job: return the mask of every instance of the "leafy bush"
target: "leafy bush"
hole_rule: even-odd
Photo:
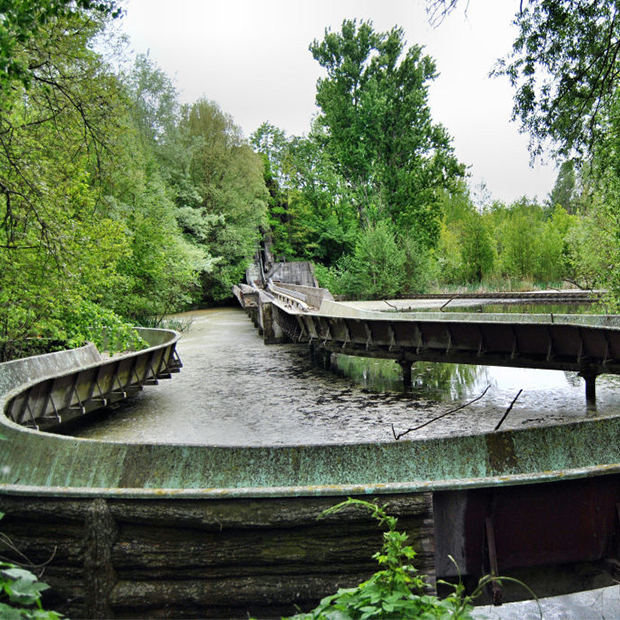
[[[294,620],[352,620],[408,618],[425,619],[440,618],[471,619],[471,598],[463,595],[463,585],[454,586],[454,593],[442,600],[435,596],[423,593],[430,588],[423,575],[419,575],[413,564],[416,554],[412,547],[407,544],[407,533],[396,531],[397,518],[387,514],[383,508],[371,502],[351,498],[325,511],[321,517],[338,511],[347,506],[359,506],[370,511],[373,517],[389,529],[383,533],[383,549],[372,556],[382,568],[368,580],[353,588],[341,589],[335,594],[324,598],[312,612],[295,615]]]
[[[46,584],[38,581],[35,575],[30,572],[9,563],[0,562],[0,618],[15,619],[55,620],[64,617],[57,612],[44,610],[40,600],[42,592],[50,587]],[[6,604],[3,600],[9,600]]]
[[[115,313],[92,302],[83,301],[74,308],[68,309],[63,312],[55,332],[52,329],[50,335],[66,341],[69,348],[81,346],[86,342],[93,342],[99,350],[114,352],[129,350],[139,350],[147,346],[143,339],[137,334],[133,326],[125,321]]]
[[[339,589],[337,593],[324,598],[315,609],[308,613],[297,614],[287,620],[400,620],[415,619],[419,620],[446,619],[474,620],[472,601],[478,598],[489,584],[495,583],[512,582],[524,587],[537,602],[541,620],[542,610],[535,595],[530,588],[517,579],[489,575],[482,577],[473,593],[467,596],[462,582],[456,585],[442,581],[438,582],[454,589],[453,593],[443,599],[424,593],[430,589],[425,576],[419,575],[412,563],[417,554],[407,543],[408,537],[406,533],[396,531],[397,518],[389,515],[377,504],[352,498],[348,499],[324,511],[319,518],[332,514],[347,506],[358,506],[368,510],[381,526],[385,525],[388,529],[383,535],[383,549],[372,556],[383,568],[366,581],[354,588]]]

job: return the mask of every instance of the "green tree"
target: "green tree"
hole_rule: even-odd
[[[535,274],[536,279],[549,282],[570,279],[572,262],[571,249],[568,241],[572,228],[578,225],[577,217],[569,214],[559,203],[553,210],[549,219],[542,224],[540,235],[538,263]]]
[[[354,247],[359,227],[355,208],[350,199],[349,192],[344,181],[336,172],[333,161],[321,147],[317,131],[321,131],[315,124],[309,138],[296,138],[291,143],[287,160],[287,174],[290,180],[289,200],[290,234],[291,244],[298,257],[310,260],[317,260],[326,265],[333,265],[343,256],[351,252]]]
[[[620,217],[617,206],[620,199],[620,158],[618,148],[620,141],[620,123],[616,115],[620,108],[620,100],[616,99],[609,115],[606,134],[600,139],[582,176],[584,188],[582,200],[585,206],[580,228],[569,233],[572,264],[574,271],[574,279],[590,287],[596,286],[608,289],[607,304],[611,310],[616,311],[620,306],[620,280],[618,267],[620,263]]]
[[[457,284],[467,282],[480,282],[494,273],[497,256],[495,241],[493,237],[495,230],[493,219],[488,213],[480,213],[474,205],[469,190],[464,183],[460,183],[452,192],[444,192],[442,199],[443,223],[439,243],[437,249],[440,277],[446,283]]]
[[[435,63],[416,45],[406,48],[403,30],[395,27],[388,33],[376,33],[371,23],[345,20],[339,33],[326,30],[323,42],[315,40],[310,47],[313,56],[326,71],[328,76],[318,81],[316,99],[321,111],[318,121],[324,130],[319,137],[336,170],[349,187],[349,198],[357,211],[360,224],[364,226],[380,219],[390,219],[399,231],[415,237],[426,246],[433,246],[438,238],[440,226],[439,189],[449,186],[464,174],[464,169],[455,159],[448,134],[442,126],[433,124],[428,103],[428,83],[436,77]]]
[[[551,139],[557,154],[565,158],[575,155],[587,155],[607,131],[608,113],[615,100],[620,78],[618,63],[620,48],[620,7],[616,0],[524,0],[519,3],[514,22],[519,29],[511,54],[498,62],[494,75],[507,75],[515,89],[513,116],[521,122],[523,130],[530,134],[532,154],[542,154]],[[438,23],[459,4],[459,0],[427,0],[427,10],[432,21]]]
[[[267,122],[263,122],[250,137],[250,142],[256,151],[267,158],[272,176],[277,180],[279,185],[285,185],[285,162],[289,148],[290,141],[286,134],[286,132]]]
[[[343,272],[340,286],[343,293],[351,297],[368,299],[387,298],[393,297],[402,292],[404,287],[406,253],[399,245],[392,225],[386,221],[380,221],[375,224],[371,224],[360,232],[353,255],[345,257],[341,264]]]
[[[185,307],[198,296],[200,275],[212,271],[213,261],[206,249],[185,238],[178,223],[174,195],[166,182],[166,177],[172,176],[170,170],[176,144],[180,107],[178,103],[176,90],[168,77],[146,56],[138,56],[131,72],[124,79],[128,93],[127,112],[127,126],[117,145],[117,153],[111,181],[106,187],[109,202],[113,202],[115,211],[124,223],[129,252],[119,263],[118,270],[124,280],[107,299],[106,303],[124,316],[140,320],[146,317],[159,317]]]
[[[508,76],[516,90],[514,116],[519,119],[524,130],[530,134],[533,153],[542,154],[545,142],[551,139],[554,143],[558,154],[565,156],[588,153],[606,131],[606,116],[620,82],[620,73],[617,66],[620,49],[620,7],[615,0],[583,0],[576,2],[569,0],[533,0],[521,4],[521,9],[515,18],[519,33],[513,45],[513,55],[499,63],[495,73]]]
[[[438,277],[441,282],[447,284],[458,284],[462,282],[462,267],[459,230],[455,226],[451,226],[444,222],[440,232],[440,236],[436,250],[437,254],[437,261]]]
[[[620,73],[618,66],[620,47],[620,4],[614,0],[525,0],[520,3],[515,22],[519,30],[510,55],[498,62],[494,74],[507,76],[515,89],[513,115],[530,136],[530,149],[533,156],[541,155],[550,146],[559,160],[564,160],[549,200],[551,208],[561,205],[571,214],[580,212],[580,219],[568,219],[570,215],[554,211],[551,219],[533,225],[540,239],[534,271],[537,277],[562,275],[587,286],[606,286],[611,292],[608,303],[616,307],[620,302],[620,288],[617,277],[620,254],[620,222],[617,216],[618,187],[620,183],[620,161],[617,156],[620,133],[618,125]],[[503,267],[512,272],[523,271],[514,249],[524,243],[516,243],[516,232],[503,230],[508,238],[499,240]],[[460,0],[427,0],[430,16],[440,20],[458,4]],[[528,236],[523,229],[523,241]],[[502,253],[505,245],[509,252]]]
[[[562,163],[554,186],[549,196],[549,203],[552,208],[558,205],[562,206],[568,213],[573,214],[578,211],[581,203],[581,190],[574,160],[567,160]]]
[[[28,49],[33,46],[37,47],[41,38],[46,36],[48,26],[63,19],[80,18],[87,12],[92,13],[96,19],[121,17],[121,10],[116,0],[3,0],[0,9],[0,109],[8,109],[11,100],[10,95],[24,87],[29,87],[33,81],[40,80],[40,65],[33,64]]]
[[[503,215],[503,220],[498,230],[501,236],[501,246],[500,259],[503,271],[506,275],[523,279],[533,278],[535,273],[539,254],[539,238],[542,219],[542,209],[536,205],[529,203],[526,199],[522,199],[511,206]]]
[[[335,264],[345,254],[353,249],[358,228],[357,218],[342,179],[337,173],[331,160],[321,147],[320,129],[315,122],[309,137],[294,137],[290,139],[280,130],[265,122],[250,138],[255,149],[265,159],[265,182],[270,194],[268,213],[268,230],[263,237],[264,246],[270,246],[275,257],[316,261],[328,266]]]
[[[250,142],[256,152],[262,157],[264,165],[264,179],[269,195],[267,213],[267,230],[262,231],[262,244],[270,261],[275,257],[283,257],[290,260],[296,256],[291,244],[291,215],[289,211],[289,199],[285,174],[285,162],[290,144],[285,132],[268,123],[263,123],[250,137]]]
[[[180,139],[185,151],[186,178],[191,182],[192,195],[177,193],[179,220],[186,234],[216,260],[214,270],[202,273],[202,301],[219,301],[231,297],[231,287],[243,279],[245,270],[258,245],[260,227],[265,225],[268,194],[265,186],[263,161],[244,140],[240,130],[229,115],[223,113],[215,103],[203,99],[183,109],[180,124]]]
[[[103,23],[89,16],[73,15],[49,19],[39,29],[41,36],[19,46],[19,57],[31,68],[29,88],[16,81],[13,85],[13,104],[0,111],[0,336],[5,342],[31,335],[63,336],[66,314],[83,301],[114,287],[118,281],[115,264],[127,250],[122,224],[107,207],[102,195],[103,161],[107,150],[112,147],[120,128],[115,111],[121,100],[117,80],[89,45],[103,27]]]
[[[125,82],[128,87],[132,104],[131,111],[140,136],[144,142],[153,148],[164,145],[166,141],[173,138],[179,117],[180,109],[177,90],[168,76],[152,61],[148,55],[141,54],[136,57],[133,67],[125,78]]]
[[[473,211],[463,222],[461,245],[461,254],[463,278],[469,282],[481,282],[484,278],[492,273],[496,258],[496,253],[490,231],[487,224],[479,213]]]
[[[615,278],[616,266],[620,258],[618,250],[616,231],[618,224],[615,210],[609,210],[605,204],[595,199],[590,210],[580,221],[579,225],[571,228],[566,239],[569,250],[569,255],[568,277],[578,285],[588,289],[609,286],[609,282]],[[608,300],[611,307],[616,311],[620,297],[617,293]]]
[[[130,332],[114,310],[129,319],[176,310],[189,300],[199,275],[210,267],[209,255],[185,240],[176,220],[176,206],[160,171],[164,139],[175,129],[174,105],[164,76],[143,61],[123,83],[95,48],[111,16],[99,11],[78,11],[78,2],[67,14],[51,15],[38,26],[38,35],[16,42],[14,48],[30,69],[28,84],[14,78],[11,91],[12,105],[0,109],[0,338],[5,356],[19,338],[42,336],[78,344],[87,338],[96,340],[100,328],[107,325],[123,335],[118,344],[131,344]],[[147,80],[149,71],[160,80]],[[167,100],[173,107],[159,105]]]

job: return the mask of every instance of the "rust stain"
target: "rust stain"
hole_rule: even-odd
[[[490,468],[493,475],[498,475],[518,471],[519,461],[515,452],[514,441],[512,432],[506,431],[507,432],[490,433],[485,436]]]

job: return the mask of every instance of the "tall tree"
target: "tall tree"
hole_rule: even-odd
[[[549,138],[555,143],[557,153],[564,156],[587,154],[605,130],[605,117],[620,82],[620,4],[614,0],[531,0],[523,3],[515,21],[520,31],[513,45],[513,55],[499,64],[497,73],[507,75],[516,89],[514,115],[531,135],[533,153],[541,153]]]
[[[122,12],[117,0],[2,0],[0,8],[0,108],[6,109],[10,103],[8,95],[24,86],[29,87],[38,77],[39,65],[32,63],[28,49],[38,45],[38,39],[45,36],[47,26],[61,19],[80,18],[88,11],[97,18],[118,18]]]
[[[39,28],[41,36],[17,41],[12,48],[23,63],[31,69],[27,86],[15,80],[7,97],[12,97],[12,105],[0,109],[0,319],[3,339],[10,340],[20,336],[61,331],[66,312],[117,283],[116,262],[127,250],[122,224],[110,211],[103,200],[102,183],[106,153],[114,144],[122,123],[115,112],[122,106],[122,97],[116,79],[89,45],[104,25],[90,15],[76,14],[47,19]]]
[[[579,208],[581,195],[575,163],[573,160],[566,160],[561,165],[554,186],[549,196],[549,202],[551,206],[560,205],[572,214],[576,213]]]
[[[550,140],[554,143],[556,153],[561,156],[587,155],[606,130],[606,117],[620,82],[620,3],[616,0],[520,0],[514,22],[520,28],[511,55],[499,61],[494,74],[508,76],[515,89],[514,118],[520,120],[523,130],[530,134],[532,154],[541,155]],[[427,0],[427,11],[432,23],[438,23],[459,4],[459,0]]]
[[[183,109],[180,125],[181,138],[185,151],[187,173],[195,191],[193,195],[179,194],[179,220],[185,231],[195,242],[206,249],[218,262],[213,272],[203,274],[203,301],[219,301],[230,297],[232,285],[242,280],[247,266],[257,248],[260,227],[265,223],[268,194],[264,183],[263,162],[243,138],[240,128],[236,126],[230,116],[222,112],[217,104],[203,99]]]
[[[481,283],[483,278],[492,272],[496,256],[491,234],[482,215],[473,210],[463,222],[461,253],[464,280]]]
[[[133,106],[133,115],[142,139],[153,146],[160,145],[174,134],[180,111],[178,93],[171,80],[162,69],[158,67],[148,55],[141,54],[136,57],[132,70],[128,74],[125,79],[128,85]]]
[[[435,63],[416,45],[406,48],[402,29],[395,28],[385,33],[375,33],[371,22],[344,20],[340,33],[326,30],[323,41],[314,41],[310,47],[313,56],[327,72],[327,77],[318,80],[316,99],[322,113],[318,119],[324,131],[319,136],[337,171],[345,180],[350,190],[350,196],[363,226],[380,219],[391,219],[399,232],[413,235],[426,246],[435,245],[439,234],[441,214],[438,189],[447,187],[464,174],[464,169],[455,158],[448,133],[441,125],[433,124],[428,103],[428,83],[436,77]]]
[[[262,231],[262,245],[265,253],[264,258],[265,267],[269,268],[274,260],[283,257],[289,260],[295,256],[291,243],[291,216],[289,207],[288,192],[290,187],[285,174],[285,160],[289,151],[290,141],[284,131],[265,121],[250,137],[250,143],[263,160],[264,166],[264,180],[269,194],[267,216],[267,229]]]

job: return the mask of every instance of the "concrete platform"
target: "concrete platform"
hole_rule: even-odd
[[[535,601],[524,601],[506,604],[498,607],[490,606],[479,607],[475,610],[474,618],[486,618],[490,620],[536,620],[542,617],[546,620],[613,620],[620,619],[620,585],[615,586],[563,596],[539,599],[540,609]]]

